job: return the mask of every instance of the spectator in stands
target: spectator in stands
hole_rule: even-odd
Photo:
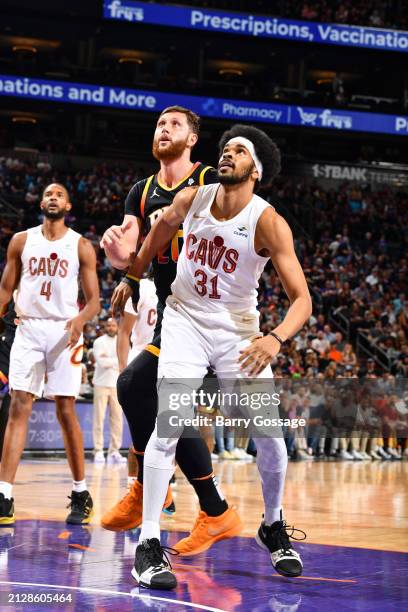
[[[342,353],[341,364],[345,366],[355,366],[357,363],[357,358],[352,346],[352,344],[348,343],[344,344],[344,349]]]
[[[111,318],[106,321],[103,335],[96,339],[93,346],[93,356],[95,363],[95,371],[93,379],[94,389],[94,423],[93,427],[94,449],[94,463],[104,463],[105,459],[103,449],[104,445],[103,432],[103,426],[107,405],[109,405],[110,427],[110,441],[108,451],[108,463],[126,463],[126,458],[121,456],[119,451],[122,443],[123,417],[121,408],[117,398],[116,384],[119,373],[119,367],[116,349],[116,339],[118,327],[115,319]]]
[[[326,354],[326,353],[330,348],[330,343],[328,339],[327,339],[323,330],[317,333],[317,336],[311,343],[312,348],[318,352],[321,356]]]

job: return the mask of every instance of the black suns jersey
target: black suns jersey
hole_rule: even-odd
[[[172,189],[163,185],[156,174],[137,182],[130,190],[125,202],[125,214],[135,216],[143,220],[143,235],[147,235],[154,223],[166,207],[170,206],[176,194],[184,188],[191,186],[200,186],[218,182],[217,171],[212,167],[196,162],[187,176],[185,177]],[[171,285],[175,278],[178,258],[183,242],[183,230],[181,226],[169,245],[155,256],[152,263],[153,267],[153,275],[158,299],[164,304],[171,291]]]

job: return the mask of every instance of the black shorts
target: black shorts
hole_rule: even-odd
[[[163,316],[165,305],[160,301],[158,301],[157,306],[157,318],[152,340],[148,346],[152,346],[159,350],[161,346],[161,332]]]
[[[15,334],[15,330],[6,330],[0,337],[0,389],[7,384],[8,380],[9,373],[10,355],[11,347],[13,343]]]

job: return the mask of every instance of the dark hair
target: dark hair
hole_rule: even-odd
[[[189,109],[178,105],[174,105],[166,108],[160,114],[159,119],[163,115],[167,113],[174,112],[178,112],[186,115],[187,120],[188,124],[192,131],[194,133],[198,135],[200,130],[200,117],[195,113]]]
[[[44,196],[44,195],[48,188],[52,185],[56,185],[63,189],[65,192],[69,201],[70,197],[68,190],[62,183],[54,182],[50,182],[52,183],[47,184],[45,188],[43,189],[42,198],[43,200]]]
[[[254,127],[240,124],[236,124],[229,130],[224,132],[219,142],[220,157],[226,144],[230,139],[241,136],[246,138],[253,143],[256,153],[263,166],[262,180],[260,182],[262,185],[270,183],[279,174],[281,167],[281,157],[279,148],[277,146],[264,131]]]

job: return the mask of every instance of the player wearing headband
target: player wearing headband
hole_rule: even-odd
[[[120,269],[126,269],[132,260],[132,253],[136,250],[142,236],[148,233],[179,192],[191,185],[203,185],[217,182],[217,170],[199,162],[193,163],[190,156],[199,136],[199,117],[190,110],[179,106],[172,106],[163,110],[158,118],[152,146],[153,155],[160,163],[160,169],[156,174],[137,182],[129,192],[125,205],[125,215],[122,226],[113,226],[106,231],[101,242],[113,266]],[[101,523],[106,529],[117,530],[133,529],[141,524],[142,516],[143,481],[143,465],[145,448],[154,428],[157,414],[157,399],[156,388],[162,314],[176,274],[177,261],[183,240],[183,229],[180,225],[160,252],[152,260],[153,278],[158,299],[156,323],[153,340],[122,372],[118,380],[118,397],[128,422],[138,466],[138,476],[127,494],[102,517]],[[181,470],[194,488],[208,529],[214,533],[208,545],[218,540],[236,535],[242,530],[243,525],[235,509],[229,506],[217,482],[213,472],[210,453],[203,439],[185,436],[181,439],[176,451],[176,460]],[[171,488],[164,509],[171,508]]]
[[[154,255],[183,221],[185,242],[178,264],[176,278],[164,313],[158,382],[159,410],[155,429],[146,449],[144,468],[145,493],[143,508],[143,521],[132,574],[142,586],[150,588],[174,588],[176,580],[160,543],[160,514],[166,494],[167,484],[173,470],[176,444],[183,431],[184,420],[193,416],[193,404],[175,410],[174,400],[189,393],[192,399],[210,365],[216,372],[222,392],[228,393],[238,388],[252,394],[255,389],[273,389],[271,363],[283,343],[303,326],[312,313],[311,300],[304,274],[295,253],[291,231],[285,220],[265,201],[253,193],[260,182],[268,184],[280,170],[280,152],[267,134],[253,127],[237,125],[221,137],[218,170],[219,183],[198,188],[187,189],[180,193],[152,229],[130,270],[133,301],[137,301],[138,285],[134,278],[140,277]],[[269,552],[273,567],[284,576],[299,576],[303,570],[300,555],[292,548],[289,538],[294,531],[288,531],[282,515],[282,501],[287,463],[286,447],[279,429],[272,433],[261,426],[255,429],[258,468],[260,473],[265,511],[256,539],[258,544]],[[258,279],[270,258],[290,299],[290,307],[283,321],[266,338],[260,333],[257,306]],[[177,544],[176,551],[188,555],[191,541],[201,529],[199,517],[191,535]],[[113,303],[117,308],[130,294],[124,282],[115,291]],[[261,416],[274,418],[278,416],[277,407],[269,403]],[[230,407],[225,405],[221,408],[228,415]],[[209,535],[202,533],[203,543]],[[246,416],[254,416],[248,408]]]

